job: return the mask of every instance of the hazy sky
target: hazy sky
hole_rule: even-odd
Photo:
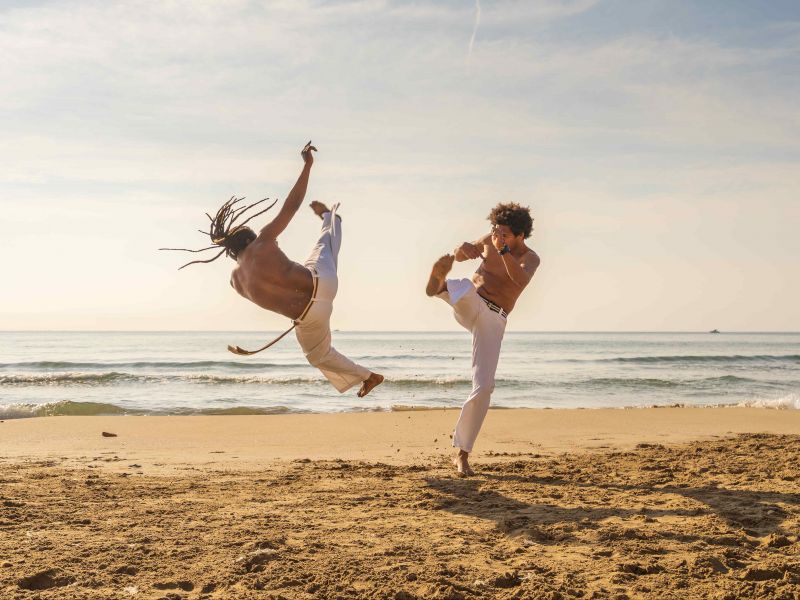
[[[156,252],[160,246],[202,247],[206,216],[231,195],[284,198],[302,167],[298,151],[309,138],[319,147],[307,200],[340,201],[345,230],[333,327],[344,329],[457,329],[445,304],[423,295],[430,264],[439,255],[488,231],[486,215],[497,201],[515,200],[532,207],[536,225],[531,241],[543,263],[511,317],[508,330],[800,330],[800,4],[794,0],[613,0],[449,1],[115,2],[0,2],[0,208],[2,212],[0,329],[281,329],[289,323],[240,299],[228,284],[231,259],[176,270],[191,254]],[[303,208],[280,241],[289,256],[302,262],[315,239],[319,221]],[[454,273],[466,277],[476,265],[462,262]],[[270,213],[252,222],[260,228]]]

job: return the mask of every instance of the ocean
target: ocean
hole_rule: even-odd
[[[271,338],[271,333],[215,332],[0,332],[0,419],[69,414],[265,414],[303,412],[377,411],[460,406],[471,389],[471,339],[466,332],[441,333],[377,332],[334,332],[334,345],[349,357],[386,376],[386,382],[364,399],[356,398],[356,388],[340,396],[305,360],[292,335],[261,354],[242,358],[226,351],[227,344],[258,347]],[[800,409],[800,333],[561,333],[509,332],[504,340],[492,402],[494,407],[572,408],[737,405]]]

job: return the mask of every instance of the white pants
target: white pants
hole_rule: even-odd
[[[472,376],[473,388],[461,411],[453,436],[453,446],[468,452],[472,451],[473,446],[489,408],[491,394],[495,386],[495,377],[501,345],[506,325],[506,318],[491,310],[479,296],[472,282],[468,279],[448,279],[446,282],[447,290],[437,295],[452,306],[456,320],[472,334]]]
[[[312,366],[317,367],[336,389],[341,393],[362,382],[370,376],[370,371],[341,354],[331,346],[330,318],[332,313],[332,303],[338,288],[337,263],[341,242],[341,220],[334,215],[339,204],[333,206],[331,212],[324,213],[321,235],[304,265],[315,272],[318,279],[316,295],[308,312],[295,328],[296,337],[308,361]]]

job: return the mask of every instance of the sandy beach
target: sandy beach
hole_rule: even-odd
[[[656,408],[624,410],[491,410],[474,456],[477,477],[458,479],[450,463],[449,432],[457,414],[451,410],[322,415],[155,417],[60,417],[0,421],[0,596],[7,598],[641,598],[800,598],[800,471],[800,412],[751,408]]]

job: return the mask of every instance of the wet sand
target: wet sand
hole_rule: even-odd
[[[61,417],[0,422],[0,598],[568,598],[799,598],[800,586],[800,414],[791,410],[665,408],[630,410],[492,410],[474,457],[477,477],[457,478],[450,464],[449,431],[457,414],[452,411],[239,417]]]

